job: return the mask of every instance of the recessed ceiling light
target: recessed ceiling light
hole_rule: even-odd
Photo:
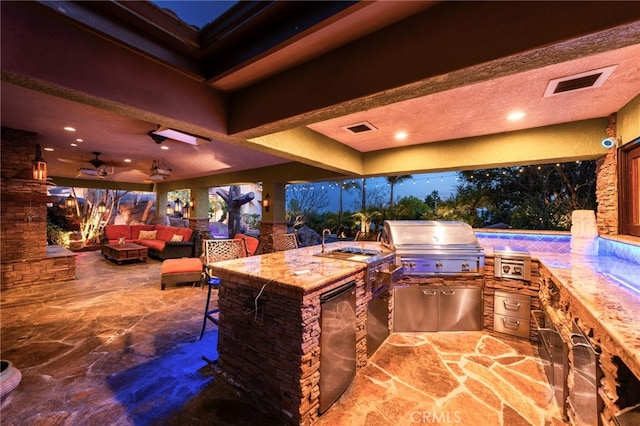
[[[44,150],[49,152],[53,152],[54,150],[53,148],[49,147],[45,147]]]
[[[66,126],[65,128],[64,126],[64,130],[72,132],[75,132],[76,130],[76,129],[70,126]]]
[[[510,113],[507,117],[508,120],[513,121],[519,120],[526,116],[527,115],[523,112],[519,111],[515,111],[515,112]]]
[[[164,145],[160,147],[162,150],[168,150],[169,148],[168,146]]]
[[[72,143],[70,144],[72,147],[76,147],[78,145],[76,143]]]
[[[395,133],[395,139],[398,140],[403,140],[407,138],[408,136],[408,134],[406,132],[402,131]]]
[[[84,142],[83,139],[79,138],[78,139],[77,137],[76,142]]]
[[[131,163],[132,160],[128,158],[125,158],[124,161],[126,163]]]

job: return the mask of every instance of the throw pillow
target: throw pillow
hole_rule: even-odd
[[[171,239],[170,241],[175,242],[181,242],[183,241],[183,237],[182,235],[174,234]]]
[[[155,230],[151,231],[147,231],[141,230],[139,234],[139,239],[142,240],[152,240],[157,239],[157,231]]]

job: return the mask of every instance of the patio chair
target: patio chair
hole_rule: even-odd
[[[236,234],[233,239],[240,239],[240,238],[244,239],[247,247],[247,254],[248,256],[252,256],[258,253],[260,242],[258,239],[244,234]]]

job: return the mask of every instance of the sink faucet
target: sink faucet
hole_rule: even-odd
[[[325,249],[325,235],[328,235],[332,232],[328,229],[324,229],[322,232],[322,248],[321,253],[324,253]]]

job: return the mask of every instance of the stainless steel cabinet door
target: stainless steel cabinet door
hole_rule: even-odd
[[[482,289],[479,287],[441,287],[439,291],[439,306],[438,304],[439,318],[438,329],[441,331],[459,331],[482,330],[483,326],[482,315]]]
[[[319,412],[323,413],[335,402],[349,385],[355,376],[356,370],[356,306],[355,283],[350,283],[321,295],[321,324],[320,347]]]
[[[394,306],[393,327],[394,331],[399,332],[434,331],[438,331],[438,289],[425,286],[416,286],[414,287],[396,287],[394,290]]]

